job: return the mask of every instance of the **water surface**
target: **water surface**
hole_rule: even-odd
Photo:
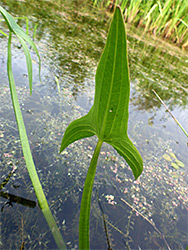
[[[93,192],[91,214],[91,249],[107,249],[106,237],[103,225],[102,213],[98,203],[98,196],[104,211],[108,230],[108,234],[112,249],[185,249],[188,244],[188,187],[187,138],[152,92],[153,88],[162,98],[182,125],[188,132],[188,54],[160,40],[154,39],[146,34],[141,33],[133,27],[127,27],[131,84],[129,135],[140,152],[144,161],[144,170],[140,178],[135,182],[131,171],[124,160],[116,154],[112,147],[104,144],[101,151]],[[73,120],[87,113],[93,102],[96,67],[104,46],[109,25],[110,14],[101,10],[97,10],[87,3],[78,1],[62,1],[50,2],[51,1],[2,1],[4,7],[16,16],[29,16],[31,36],[34,23],[38,23],[37,33],[35,41],[40,53],[42,61],[42,67],[41,82],[39,81],[37,57],[33,53],[34,72],[33,95],[29,96],[27,73],[24,56],[18,41],[14,38],[13,49],[13,69],[19,98],[31,146],[32,153],[43,188],[51,208],[65,240],[68,249],[78,249],[78,236],[79,210],[84,182],[87,170],[98,138],[94,137],[76,142],[68,147],[62,154],[58,154],[62,137],[67,125]],[[17,168],[6,187],[1,190],[36,202],[36,197],[30,181],[22,154],[19,138],[11,103],[6,72],[6,54],[7,40],[1,36],[0,41],[0,140],[1,146],[0,150],[1,182],[5,179],[14,164]],[[56,247],[39,207],[32,208],[16,203],[6,204],[6,198],[1,198],[1,248],[6,249],[19,249],[24,241],[26,249],[55,249]],[[176,170],[172,166],[176,160],[186,165]],[[59,92],[55,78],[57,76],[60,86]],[[19,20],[20,26],[25,26],[25,21]],[[6,30],[4,24],[0,23],[2,29]]]

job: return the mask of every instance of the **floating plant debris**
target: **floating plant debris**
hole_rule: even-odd
[[[177,158],[175,154],[171,152],[168,154],[164,154],[163,157],[166,161],[171,162],[171,166],[175,169],[177,170],[180,168],[178,167],[184,168],[185,164],[179,160]]]

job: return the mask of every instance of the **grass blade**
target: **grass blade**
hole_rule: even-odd
[[[66,249],[66,248],[65,244],[50,210],[45,196],[43,192],[41,184],[37,174],[35,166],[33,160],[30,148],[26,131],[22,115],[20,108],[18,99],[13,75],[12,70],[11,48],[11,43],[12,33],[11,31],[9,35],[8,46],[8,51],[7,70],[12,101],[18,128],[19,133],[22,147],[23,153],[28,171],[35,191],[40,207],[41,208],[44,215],[53,235],[57,245],[59,249]]]
[[[188,133],[186,131],[176,118],[174,116],[166,105],[156,92],[153,90],[152,89],[153,92],[160,101],[165,107],[167,111],[168,111],[171,116],[175,121],[177,124],[188,138]]]
[[[1,30],[0,29],[0,33],[5,36],[8,37],[8,35]]]
[[[14,33],[14,34],[20,38],[20,37],[26,42],[30,45],[36,54],[38,58],[39,62],[39,74],[40,76],[41,66],[41,62],[40,58],[39,53],[36,46],[32,40],[21,28],[15,21],[13,17],[4,9],[0,6],[0,11],[4,18],[8,26],[10,31]],[[28,75],[30,75],[30,69],[28,69]],[[24,51],[25,53],[25,48]],[[30,87],[31,90],[31,85]],[[31,82],[29,83],[31,84]],[[28,67],[28,64],[27,65]],[[29,77],[30,79],[30,76]]]
[[[19,39],[21,43],[25,54],[27,66],[29,81],[30,95],[32,95],[32,77],[33,79],[32,72],[32,61],[30,53],[28,48],[24,40],[18,35],[17,36]]]

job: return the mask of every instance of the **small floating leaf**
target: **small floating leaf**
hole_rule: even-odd
[[[178,177],[178,175],[177,174],[173,174],[172,177],[172,178],[177,179]]]
[[[165,154],[164,153],[163,158],[168,161],[172,161],[171,157],[169,155]]]
[[[174,153],[170,152],[172,153],[168,153],[175,159],[177,159],[177,158]]]
[[[184,163],[179,160],[176,160],[176,163],[178,166],[183,168],[185,165]]]
[[[177,170],[179,169],[179,166],[175,163],[173,162],[172,161],[171,166]]]

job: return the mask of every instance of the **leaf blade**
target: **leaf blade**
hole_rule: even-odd
[[[95,131],[92,125],[90,116],[91,114],[92,113],[88,113],[86,116],[82,117],[71,122],[67,128],[63,137],[60,149],[60,153],[69,145],[74,142],[80,139],[81,139],[95,135]]]
[[[132,171],[135,178],[136,180],[139,176],[141,171],[142,173],[143,169],[143,161],[138,151],[131,141],[130,141],[128,137],[120,141],[117,141],[113,140],[113,142],[109,142],[114,148],[126,161],[129,165]]]
[[[118,130],[122,132],[127,129],[128,119],[128,108],[130,87],[129,78],[129,74],[127,56],[127,49],[125,28],[120,9],[116,8],[109,32],[106,44],[97,69],[96,76],[95,101],[94,99],[94,111],[97,115],[96,121],[98,119],[97,129],[98,135],[100,139],[105,139],[109,138],[113,135],[114,131]]]
[[[102,141],[111,144],[124,158],[129,163],[135,177],[136,179],[143,172],[143,162],[141,156],[128,137],[127,132],[128,127],[129,107],[130,84],[129,77],[129,73],[127,53],[127,47],[125,27],[120,7],[116,7],[116,9],[111,24],[104,50],[97,68],[96,77],[95,93],[94,104],[88,114],[83,119],[83,117],[72,122],[67,128],[62,140],[60,152],[71,143],[75,141],[89,136],[96,135]],[[130,152],[132,149],[132,155]],[[121,142],[121,144],[117,143]]]
[[[44,215],[53,235],[57,245],[58,245],[59,249],[66,249],[66,246],[58,228],[56,223],[50,210],[44,193],[38,176],[32,156],[29,143],[25,126],[18,99],[16,89],[14,78],[12,70],[11,40],[12,36],[11,30],[9,34],[8,45],[7,66],[7,70],[8,76],[11,95],[12,102],[16,119],[18,129],[22,148],[24,157],[28,171],[30,177],[40,206]]]

